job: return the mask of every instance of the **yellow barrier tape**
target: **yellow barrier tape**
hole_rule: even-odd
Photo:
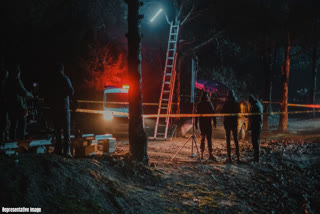
[[[101,104],[105,103],[102,101],[98,101],[86,100],[77,100],[78,103],[90,103]],[[127,105],[130,103],[128,102],[105,102],[107,104],[112,104]],[[143,103],[143,105],[148,106],[146,105],[151,106],[157,106],[160,104],[158,103]],[[172,105],[177,105],[177,103],[172,103]]]
[[[294,107],[298,107],[313,108],[320,108],[320,105],[318,104],[299,104],[289,103],[286,105]],[[263,103],[278,104],[280,104],[280,102],[275,102],[263,101]]]
[[[159,115],[157,114],[153,114],[143,115],[143,118],[155,118],[159,117],[162,118],[173,117],[177,118],[190,117],[213,117],[232,116],[245,116],[258,115],[262,115],[264,114],[268,115],[273,114],[271,115],[280,114],[296,114],[307,113],[320,112],[320,110],[315,110],[317,111],[300,111],[282,112],[278,112],[260,113],[248,113],[230,114],[223,114],[219,113],[213,114],[172,114],[168,115],[164,114]]]
[[[318,104],[301,104],[289,103],[286,105],[293,107],[297,107],[314,108],[320,108],[320,105]],[[104,102],[102,101],[83,100],[82,100],[77,100],[78,103],[88,103],[103,104]],[[128,102],[105,102],[107,104],[112,104],[127,105],[130,103]],[[160,104],[156,103],[143,103],[143,105],[148,106],[157,106]],[[280,104],[280,102],[275,102],[265,101],[261,101],[264,103],[276,104]],[[177,103],[172,103],[172,105],[177,105]]]
[[[213,117],[232,116],[242,116],[259,115],[264,114],[268,115],[285,114],[296,114],[307,113],[320,112],[320,110],[313,111],[311,110],[309,111],[297,111],[283,112],[279,112],[259,113],[251,113],[227,114],[216,113],[214,114],[159,114],[161,115],[155,114],[148,114],[142,115],[144,119],[145,118],[158,118],[156,117],[163,118],[168,118],[166,117],[174,118],[203,117]],[[77,109],[76,112],[87,113],[104,114],[105,110],[99,110],[81,109]],[[109,111],[113,113],[112,114],[116,115],[127,116],[130,114],[123,112]]]

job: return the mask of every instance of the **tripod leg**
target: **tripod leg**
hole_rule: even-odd
[[[191,155],[192,157],[194,155],[193,150],[194,144],[193,140],[192,142]]]
[[[192,140],[194,141],[196,148],[196,149],[198,153],[199,157],[203,172],[205,172],[203,164],[199,151],[195,138],[195,136],[192,136]]]
[[[171,159],[169,162],[170,163],[182,149],[188,142],[192,137],[191,135],[187,140],[178,150],[175,154]]]

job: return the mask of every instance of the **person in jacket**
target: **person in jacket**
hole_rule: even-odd
[[[236,149],[237,162],[238,161],[240,161],[240,156],[238,138],[237,127],[238,129],[238,116],[236,115],[234,116],[224,116],[224,126],[226,134],[227,152],[227,157],[228,155],[227,161],[231,163],[231,149],[230,142],[231,132],[232,132]],[[221,113],[226,114],[236,114],[240,113],[240,106],[239,102],[236,97],[233,90],[229,90],[227,95],[227,99],[222,108]]]
[[[262,128],[263,118],[263,108],[262,104],[253,96],[251,95],[249,96],[249,100],[251,112],[254,115],[250,115],[249,119],[250,121],[252,133],[252,143],[254,151],[254,162],[259,162],[260,141],[260,136]]]
[[[12,141],[19,140],[23,140],[25,132],[26,126],[27,106],[26,102],[26,98],[33,98],[32,94],[26,90],[20,77],[21,71],[19,65],[15,65],[10,71],[9,69],[9,74],[8,78],[5,83],[4,93],[10,123],[9,130],[9,140]]]
[[[205,138],[207,138],[208,147],[209,155],[209,160],[216,160],[212,153],[213,149],[212,148],[212,121],[213,119],[214,127],[216,127],[216,118],[214,117],[202,117],[198,118],[197,116],[195,123],[195,128],[198,129],[198,120],[199,122],[201,134],[201,143],[200,147],[201,153],[201,159],[203,159],[204,152],[205,148]],[[203,92],[201,99],[201,100],[197,106],[197,114],[214,114],[215,112],[213,105],[209,100],[209,98],[207,92]]]
[[[72,96],[74,94],[74,90],[72,86],[71,82],[68,76],[64,72],[64,65],[59,63],[54,65],[54,76],[52,80],[52,86],[50,89],[51,92],[50,97],[51,102],[50,105],[51,106],[54,125],[54,130],[56,141],[55,145],[54,152],[59,155],[63,155],[67,157],[72,158],[70,148],[71,144],[70,135],[70,115],[69,108],[70,110],[69,100],[69,96]],[[64,146],[62,146],[61,131],[63,129],[64,141]],[[61,152],[63,148],[63,153]]]
[[[7,70],[3,70],[0,74],[0,105],[2,110],[0,112],[0,146],[2,146],[5,141],[7,128],[8,119],[7,110],[7,106],[5,100],[4,91],[5,83],[7,79],[8,75],[8,71]]]

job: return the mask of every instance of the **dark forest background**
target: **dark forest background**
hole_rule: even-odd
[[[266,45],[272,54],[272,77],[273,81],[272,96],[274,101],[279,101],[280,95],[281,68],[284,58],[284,50],[285,30],[290,31],[292,36],[289,90],[289,102],[311,102],[309,98],[312,82],[313,51],[317,52],[315,65],[319,68],[318,26],[320,22],[318,2],[313,0],[301,1],[275,1],[267,0],[255,1],[251,0],[241,1],[230,0],[224,1],[200,0],[195,3],[190,0],[172,1],[168,0],[150,1],[145,0],[140,12],[145,15],[142,24],[142,47],[143,97],[146,102],[157,102],[159,97],[169,29],[165,16],[161,14],[152,24],[148,21],[161,5],[169,19],[173,19],[179,10],[182,17],[186,17],[192,8],[193,14],[182,27],[180,35],[180,55],[211,38],[219,31],[224,31],[211,42],[196,51],[199,61],[200,70],[198,74],[199,79],[217,79],[233,89],[243,98],[252,93],[263,99],[265,88],[265,71]],[[65,71],[70,77],[75,87],[77,98],[102,100],[103,85],[120,85],[126,82],[127,64],[127,4],[122,0],[6,0],[1,2],[1,65],[2,69],[16,63],[21,65],[22,75],[26,88],[31,88],[33,81],[38,81],[42,95],[47,91],[46,82],[50,81],[50,65],[56,61],[65,62]],[[182,100],[187,101],[190,93],[191,63],[191,55],[183,57],[181,68],[181,88]],[[319,83],[316,92],[319,97]]]

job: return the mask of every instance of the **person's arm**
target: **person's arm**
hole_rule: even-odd
[[[31,98],[33,97],[32,93],[31,93],[25,89],[25,88],[20,78],[18,81],[18,92],[21,96],[26,97],[31,97]]]
[[[74,94],[74,90],[72,84],[70,80],[66,75],[65,77],[65,82],[66,92],[68,96],[72,96]]]

